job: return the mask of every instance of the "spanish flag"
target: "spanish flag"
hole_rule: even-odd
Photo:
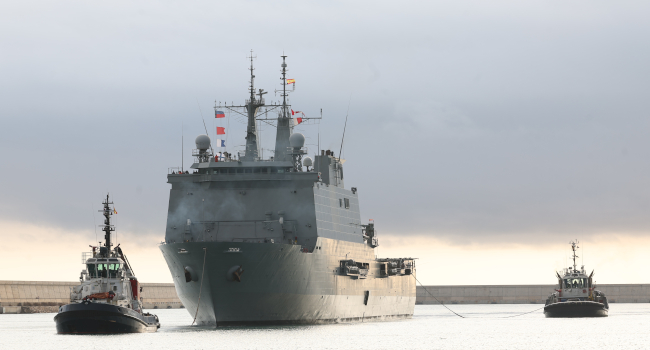
[[[287,84],[291,84],[295,83],[295,79],[287,79],[286,82]]]
[[[117,212],[115,208],[114,208],[113,212],[115,213],[113,214],[117,214]]]

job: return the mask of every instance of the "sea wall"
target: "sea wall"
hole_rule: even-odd
[[[7,307],[6,311],[13,313],[20,312],[26,313],[41,312],[56,312],[59,306],[69,303],[70,299],[70,288],[79,284],[78,282],[51,282],[29,281],[0,281],[0,311]],[[141,283],[143,289],[142,294],[143,301],[145,309],[170,308],[180,308],[182,305],[176,294],[175,288],[172,283]],[[20,309],[14,308],[17,306],[21,307]]]
[[[550,293],[554,291],[557,285],[470,285],[464,286],[460,285],[438,286],[417,286],[417,304],[435,304],[439,301],[450,304],[543,304]],[[0,312],[6,311],[11,313],[56,312],[59,306],[69,303],[70,288],[79,282],[48,282],[26,281],[0,281]],[[607,295],[610,303],[650,303],[650,284],[601,284],[596,287]],[[173,308],[179,308],[183,307],[176,294],[175,288],[172,283],[142,283],[143,290],[142,295],[145,308],[150,309]]]
[[[418,286],[416,304],[438,304],[437,298],[440,302],[452,304],[543,304],[548,296],[553,292],[557,285],[470,285],[464,286],[460,285],[438,286]],[[607,296],[610,303],[650,303],[650,284],[600,284],[596,287]]]

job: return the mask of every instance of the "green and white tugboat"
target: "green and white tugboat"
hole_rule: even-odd
[[[559,287],[552,295],[547,298],[544,311],[546,317],[607,317],[609,308],[606,296],[601,292],[595,289],[595,285],[593,282],[593,271],[587,276],[584,266],[577,270],[576,260],[577,256],[576,251],[578,247],[578,242],[577,240],[570,243],[572,248],[573,262],[573,266],[564,269],[562,277],[557,271],[556,275],[558,279]]]
[[[54,318],[58,334],[107,334],[156,332],[160,325],[158,316],[143,312],[140,297],[141,288],[125,255],[119,245],[112,249],[111,234],[115,229],[111,222],[111,216],[116,212],[107,194],[101,211],[105,218],[103,228],[105,235],[105,246],[92,247],[92,253],[82,253],[82,259],[87,268],[80,273],[80,285],[71,288],[70,303],[61,307]]]

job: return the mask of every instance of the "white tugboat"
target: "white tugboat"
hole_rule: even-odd
[[[547,298],[544,311],[546,317],[608,317],[608,302],[606,297],[602,292],[595,290],[595,286],[593,282],[593,271],[587,276],[584,265],[578,270],[576,263],[578,242],[577,240],[571,243],[573,255],[573,266],[564,269],[563,276],[556,272],[558,280],[559,286],[552,295]]]
[[[92,253],[83,253],[83,260],[87,268],[81,272],[80,280],[81,284],[71,289],[71,303],[60,307],[59,311],[54,318],[58,334],[105,334],[155,332],[160,326],[158,316],[143,312],[140,297],[141,288],[126,257],[119,245],[111,250],[111,232],[115,230],[110,221],[115,209],[110,207],[111,203],[107,194],[102,212],[105,217],[103,228],[105,235],[105,245],[100,247],[92,247]]]

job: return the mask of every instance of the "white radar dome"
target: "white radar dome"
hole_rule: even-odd
[[[305,157],[303,160],[303,165],[309,167],[311,167],[313,164],[312,158],[308,157]]]
[[[303,134],[299,133],[294,133],[290,135],[289,142],[291,147],[293,148],[297,148],[299,149],[303,147],[305,142],[305,138]]]
[[[195,140],[196,148],[200,150],[206,150],[210,148],[211,142],[209,136],[205,135],[199,135]]]

